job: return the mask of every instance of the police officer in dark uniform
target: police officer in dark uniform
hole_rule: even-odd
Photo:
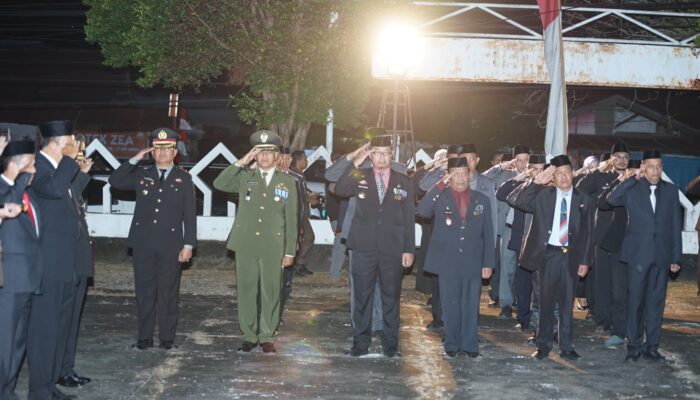
[[[160,347],[169,350],[173,348],[178,318],[178,300],[181,272],[181,264],[190,261],[196,240],[196,225],[195,192],[191,176],[185,171],[174,166],[178,136],[176,132],[166,128],[159,128],[148,134],[153,146],[142,150],[127,162],[123,164],[110,176],[109,183],[115,188],[136,191],[136,206],[127,243],[133,250],[133,261],[138,319],[138,342],[133,346],[142,351],[153,346],[153,336],[157,309],[160,341]],[[152,153],[154,165],[139,165],[147,153]]]

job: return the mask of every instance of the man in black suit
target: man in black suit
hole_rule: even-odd
[[[28,360],[30,365],[29,390],[29,399],[62,398],[63,394],[54,387],[56,383],[77,386],[90,382],[89,378],[80,376],[72,370],[67,374],[63,371],[67,356],[71,357],[71,344],[76,338],[70,336],[77,335],[80,313],[85,298],[87,278],[93,274],[92,252],[88,232],[79,209],[79,198],[89,179],[87,172],[92,165],[89,161],[79,164],[75,159],[79,150],[74,138],[72,121],[53,121],[39,125],[43,141],[43,148],[36,156],[36,173],[29,191],[30,196],[37,201],[41,219],[42,294],[32,301],[28,342]]]
[[[618,260],[616,256],[604,248],[603,237],[610,228],[613,215],[612,208],[596,208],[595,217],[595,226],[593,234],[594,248],[594,265],[591,273],[586,279],[587,303],[590,308],[599,333],[610,331],[612,323],[611,304],[611,276]],[[599,168],[582,176],[576,185],[578,191],[588,194],[596,203],[600,197],[627,168],[629,160],[629,151],[625,143],[615,143],[610,150],[611,158],[603,162]]]
[[[640,356],[653,361],[659,361],[665,358],[658,352],[669,271],[676,273],[680,270],[681,250],[682,213],[679,203],[678,189],[674,184],[661,180],[663,165],[659,150],[648,150],[643,153],[643,160],[641,168],[635,172],[627,172],[619,178],[622,182],[611,191],[607,201],[612,206],[624,206],[627,210],[629,220],[621,250],[620,260],[628,264],[628,318],[627,322],[628,352],[625,361],[630,360],[637,361]]]
[[[173,349],[178,319],[178,298],[182,264],[191,260],[196,237],[195,193],[191,175],[173,165],[177,152],[176,145],[179,137],[177,133],[167,128],[157,128],[148,135],[152,147],[140,150],[137,154],[114,171],[108,181],[113,187],[124,190],[134,190],[136,194],[136,205],[127,243],[133,251],[133,262],[138,320],[138,333],[137,342],[133,347],[142,350],[152,347],[156,316],[158,317],[160,347],[166,350]],[[149,152],[153,155],[155,164],[140,166],[139,164]]]
[[[14,141],[8,145],[2,157],[3,172],[0,178],[0,191],[3,195],[0,201],[4,206],[23,204],[27,211],[13,218],[5,219],[0,227],[0,238],[5,247],[2,257],[4,268],[4,285],[0,289],[0,399],[18,399],[14,392],[20,367],[25,354],[31,303],[40,288],[41,278],[40,226],[39,213],[35,203],[25,191],[35,171],[34,162],[35,145],[33,141]]]
[[[337,182],[336,193],[341,196],[356,196],[357,203],[346,245],[353,251],[351,270],[354,282],[352,295],[356,301],[353,316],[353,344],[350,354],[354,356],[367,355],[372,337],[372,307],[375,284],[379,280],[382,302],[383,325],[382,346],[384,355],[388,357],[400,357],[398,339],[402,269],[412,266],[415,249],[415,209],[413,187],[410,178],[391,170],[392,145],[390,136],[376,136],[371,139],[371,147],[353,162]],[[372,160],[372,167],[363,169],[358,168],[367,156]]]
[[[537,351],[532,356],[540,360],[548,357],[553,345],[554,312],[557,305],[559,312],[559,344],[561,357],[571,360],[580,359],[579,354],[573,349],[573,306],[574,292],[577,276],[585,277],[592,259],[592,236],[594,204],[590,197],[572,188],[573,174],[570,159],[565,155],[559,155],[551,159],[551,165],[534,179],[533,183],[524,189],[513,204],[520,209],[533,214],[533,221],[527,236],[520,260],[522,267],[538,272],[540,277],[540,316],[536,338]],[[549,187],[550,182],[555,184]]]

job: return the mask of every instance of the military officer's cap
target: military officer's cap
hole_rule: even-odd
[[[172,148],[176,147],[179,136],[176,132],[171,129],[167,128],[157,128],[149,133],[149,141],[153,147],[158,148]]]
[[[282,140],[278,134],[272,131],[268,130],[261,130],[252,134],[250,138],[250,143],[253,147],[261,150],[272,151],[279,151],[282,144]]]
[[[456,155],[463,153],[461,145],[449,145],[447,149],[447,153],[450,154],[458,154]]]
[[[567,165],[571,166],[571,162],[568,156],[563,154],[553,157],[550,161],[551,165],[552,165],[556,167],[566,166]]]
[[[639,169],[641,166],[641,160],[637,159],[630,159],[628,163],[627,168],[634,169]]]
[[[447,165],[449,169],[453,168],[468,167],[468,163],[466,157],[458,157],[456,158],[452,158],[448,159]]]
[[[463,144],[461,145],[462,149],[460,153],[458,154],[477,153],[477,149],[475,144],[471,143],[466,143],[468,144]]]
[[[619,142],[612,145],[610,152],[612,154],[619,152],[629,153],[628,147],[623,143],[621,142]]]
[[[36,150],[36,146],[34,141],[28,140],[18,140],[16,141],[12,141],[8,143],[2,155],[3,158],[26,154],[34,154]]]
[[[660,150],[656,149],[652,149],[648,150],[644,150],[642,160],[653,159],[658,159],[662,158]]]
[[[516,144],[518,145],[515,145],[512,152],[512,156],[514,157],[519,154],[529,154],[530,150],[528,146],[526,145],[520,144]]]
[[[531,164],[545,164],[546,162],[546,158],[545,154],[530,154],[528,163]]]
[[[45,138],[63,136],[74,135],[74,122],[69,120],[54,120],[56,121],[51,121],[40,124],[39,127],[42,137]]]

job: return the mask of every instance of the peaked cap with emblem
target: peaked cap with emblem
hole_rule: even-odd
[[[163,148],[176,147],[177,141],[179,139],[179,135],[171,129],[167,128],[157,128],[149,133],[149,141],[153,147],[159,148]]]
[[[282,140],[278,134],[272,131],[268,130],[261,130],[252,134],[250,138],[250,144],[254,147],[262,150],[273,151],[279,151],[282,144]]]

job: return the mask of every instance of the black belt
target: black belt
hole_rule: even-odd
[[[559,251],[563,253],[567,253],[569,251],[567,246],[556,246],[548,244],[546,245],[547,249],[549,249]]]

